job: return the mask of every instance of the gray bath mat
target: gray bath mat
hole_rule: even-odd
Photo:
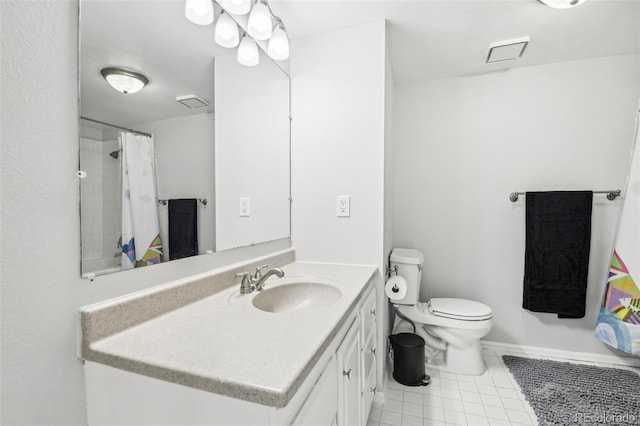
[[[505,364],[510,369],[526,398],[534,410],[540,425],[570,425],[574,424],[605,425],[640,425],[640,376],[632,371],[545,360],[532,359],[504,355],[503,359]]]

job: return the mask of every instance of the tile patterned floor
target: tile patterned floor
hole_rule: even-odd
[[[399,384],[390,378],[384,391],[385,399],[384,405],[375,405],[371,410],[367,426],[503,426],[538,425],[536,417],[510,372],[502,362],[501,353],[488,349],[483,349],[483,356],[488,370],[482,376],[466,376],[430,370],[426,372],[431,376],[431,385],[424,387],[410,387]]]

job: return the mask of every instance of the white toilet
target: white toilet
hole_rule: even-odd
[[[386,286],[388,298],[398,308],[393,333],[414,331],[412,326],[401,317],[407,318],[415,324],[417,333],[426,341],[425,352],[427,363],[426,367],[458,374],[479,375],[484,372],[485,368],[480,349],[480,339],[488,334],[493,324],[492,311],[489,306],[471,300],[451,298],[433,298],[425,302],[418,302],[422,271],[423,255],[419,250],[395,248],[390,255],[391,276]],[[394,278],[395,275],[403,278]]]

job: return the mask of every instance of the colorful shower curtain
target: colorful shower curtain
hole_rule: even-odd
[[[160,239],[154,164],[155,160],[153,137],[122,132],[120,136],[123,159],[122,212],[122,269],[129,269],[163,262],[162,243]]]
[[[635,355],[640,356],[640,154],[638,150],[640,132],[636,132],[636,141],[619,222],[605,293],[604,302],[600,312],[596,329],[596,337],[605,343],[619,350]]]

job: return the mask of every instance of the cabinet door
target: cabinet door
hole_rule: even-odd
[[[366,342],[361,354],[362,374],[362,393],[363,397],[362,408],[362,418],[367,420],[376,390],[376,359],[377,355],[376,340],[376,335],[373,331],[366,340]]]
[[[360,319],[358,318],[351,327],[345,338],[337,351],[338,364],[339,390],[338,426],[358,426],[363,424],[361,417],[362,408],[361,403],[362,398],[361,387],[361,340]]]
[[[335,424],[338,403],[336,393],[338,388],[337,371],[337,363],[335,357],[332,357],[328,365],[327,365],[293,423],[294,426],[299,425],[326,425]]]
[[[376,291],[375,286],[367,297],[361,308],[360,313],[362,324],[362,331],[363,339],[367,339],[370,333],[375,333],[376,329],[376,308],[377,304]]]

